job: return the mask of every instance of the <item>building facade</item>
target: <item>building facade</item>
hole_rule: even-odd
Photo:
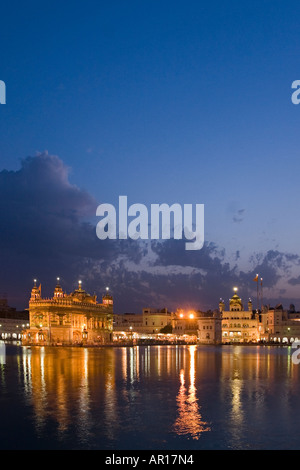
[[[167,308],[161,309],[144,308],[142,314],[120,314],[114,316],[114,331],[115,339],[134,340],[149,339],[154,338],[175,343],[182,341],[188,343],[210,344],[255,343],[265,342],[272,343],[285,343],[290,344],[294,341],[300,341],[300,312],[296,312],[292,304],[289,310],[284,310],[281,304],[273,308],[265,306],[262,311],[255,311],[252,302],[249,298],[247,305],[245,310],[242,300],[236,292],[229,300],[229,309],[225,309],[225,302],[221,299],[218,310],[203,312],[199,310],[186,310],[179,308],[174,312],[170,312]]]
[[[278,304],[275,308],[265,307],[261,314],[260,336],[261,340],[274,343],[290,343],[300,340],[300,312],[296,312],[293,305],[291,305],[289,310],[284,310],[282,305]]]
[[[143,321],[143,315],[141,314],[129,313],[126,313],[122,314],[114,314],[114,319],[113,328],[115,332],[120,331],[129,332],[132,330],[137,332],[142,331]]]
[[[219,310],[222,316],[222,343],[242,342],[243,343],[256,342],[260,340],[259,317],[257,313],[253,312],[251,299],[248,302],[248,309],[245,310],[241,299],[236,292],[229,301],[229,310],[225,310],[225,304],[223,300],[220,300],[219,306]]]
[[[98,303],[95,295],[92,296],[83,289],[80,281],[77,289],[69,295],[64,292],[58,281],[52,298],[42,298],[41,291],[41,286],[37,287],[36,281],[32,290],[29,305],[29,328],[24,330],[22,334],[22,343],[25,345],[98,345],[110,343],[112,340],[113,322],[113,300],[112,296],[105,294],[102,298],[102,303]]]
[[[168,326],[172,327],[171,326],[172,318],[172,313],[168,311],[166,307],[160,310],[158,309],[144,308],[142,316],[142,329],[144,333],[152,334],[156,334],[160,333],[162,329]]]
[[[172,319],[172,333],[178,337],[183,336],[188,337],[192,340],[197,341],[198,331],[198,320],[201,313],[200,311],[191,310],[177,309]]]
[[[24,328],[29,326],[29,315],[28,311],[18,311],[14,308],[9,306],[6,298],[0,298],[0,340],[11,341],[20,340],[22,335],[22,331]]]
[[[202,344],[222,344],[222,319],[221,312],[216,310],[213,312],[209,312],[203,313],[199,316],[198,321],[198,342]]]

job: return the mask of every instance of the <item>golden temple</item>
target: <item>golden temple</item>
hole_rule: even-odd
[[[22,344],[27,345],[97,345],[106,344],[112,342],[113,324],[113,297],[107,293],[102,297],[102,303],[97,303],[97,296],[88,294],[82,287],[81,281],[79,281],[78,288],[70,294],[64,293],[58,278],[54,293],[52,298],[42,298],[41,291],[41,285],[38,287],[35,279],[29,303],[29,328],[23,331],[22,340]]]

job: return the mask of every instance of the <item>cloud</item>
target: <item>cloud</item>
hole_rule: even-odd
[[[17,171],[0,171],[0,212],[2,216],[0,222],[0,243],[3,250],[43,259],[56,258],[63,256],[90,257],[95,258],[108,259],[115,255],[116,248],[122,252],[122,243],[117,244],[109,241],[104,246],[100,244],[96,236],[94,224],[89,221],[96,214],[97,201],[87,192],[70,183],[69,178],[69,170],[57,156],[50,155],[46,152],[34,157],[28,157],[21,161],[21,169]],[[137,256],[132,250],[132,256]]]
[[[116,312],[132,311],[140,312],[145,306],[174,309],[180,306],[206,310],[216,308],[220,297],[226,300],[231,296],[233,286],[238,286],[240,295],[244,301],[255,295],[256,284],[252,281],[257,271],[264,280],[264,299],[276,304],[283,299],[296,303],[300,296],[294,290],[292,299],[288,297],[300,282],[299,268],[300,259],[297,254],[272,250],[254,253],[243,268],[239,266],[240,252],[236,251],[230,258],[226,250],[208,239],[200,251],[185,251],[185,240],[146,241],[122,240],[99,240],[96,235],[94,219],[98,203],[90,194],[70,182],[70,170],[59,157],[44,153],[22,159],[19,171],[0,171],[0,280],[2,292],[7,292],[11,305],[24,308],[27,304],[33,278],[37,277],[42,284],[43,295],[52,295],[56,277],[60,276],[63,287],[68,292],[76,287],[78,278],[82,280],[87,291],[101,295],[108,284],[114,296]],[[245,209],[240,209],[235,214],[242,218]]]
[[[300,283],[300,275],[296,278],[294,277],[289,279],[288,282],[291,285],[296,286],[294,285],[299,285]]]
[[[227,211],[230,216],[232,221],[235,223],[239,223],[243,221],[244,219],[245,214],[246,210],[245,208],[239,208],[239,204],[238,201],[235,201],[233,200],[229,202],[227,207]]]
[[[242,222],[244,219],[244,215],[245,209],[241,209],[237,210],[235,214],[234,213],[232,220],[234,221],[232,222],[238,223]]]
[[[270,250],[266,253],[257,253],[250,257],[250,261],[255,267],[253,274],[255,270],[260,273],[264,280],[264,284],[268,287],[274,286],[278,281],[282,279],[286,279],[298,268],[300,261],[300,255],[282,252],[278,250]]]
[[[130,244],[117,243],[109,240],[105,245],[100,243],[96,236],[95,227],[89,220],[96,214],[97,201],[87,192],[70,183],[69,178],[70,169],[57,157],[44,152],[34,157],[28,157],[22,160],[20,171],[10,171],[4,170],[0,172],[0,254],[1,266],[0,279],[3,290],[19,303],[23,294],[24,303],[32,279],[36,277],[49,282],[59,276],[72,285],[78,277],[84,260],[111,260],[126,250],[127,257],[138,260],[140,255],[138,249]]]

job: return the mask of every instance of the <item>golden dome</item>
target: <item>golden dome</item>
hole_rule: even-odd
[[[242,304],[242,301],[240,297],[235,293],[230,300],[230,303],[238,303]]]

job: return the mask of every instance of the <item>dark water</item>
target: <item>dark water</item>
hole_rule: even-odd
[[[253,346],[148,346],[129,348],[107,348],[96,349],[74,348],[24,348],[7,344],[5,364],[0,365],[0,449],[75,449],[134,450],[253,449],[300,449],[300,366],[291,361],[292,350],[288,348]]]

